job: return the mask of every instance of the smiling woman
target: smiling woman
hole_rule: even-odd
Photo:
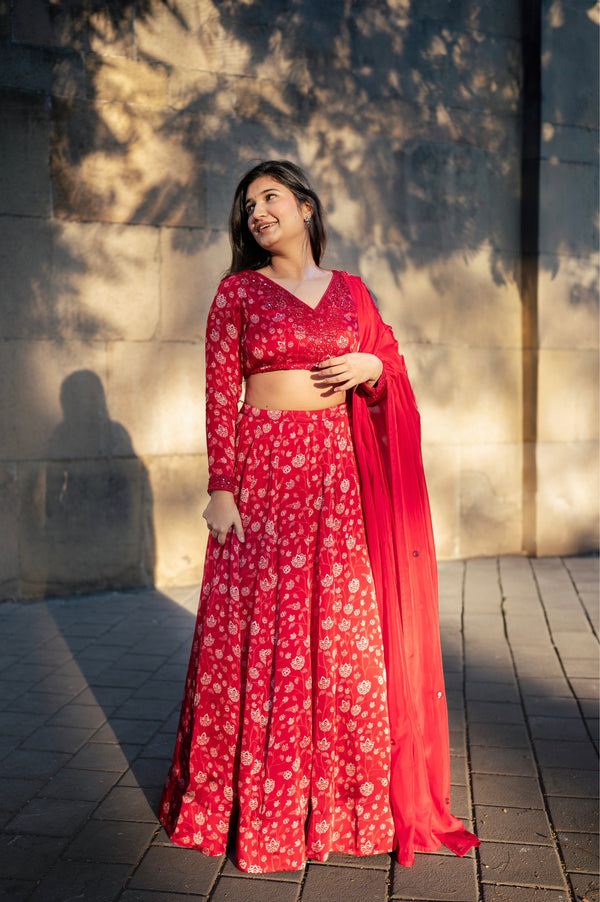
[[[319,267],[326,239],[320,202],[303,172],[291,162],[271,161],[252,169],[238,185],[231,215],[232,264],[214,299],[207,325],[207,434],[211,500],[204,514],[211,533],[174,758],[161,802],[160,817],[174,842],[213,855],[225,852],[228,835],[236,837],[238,868],[253,873],[301,869],[308,858],[324,861],[332,851],[364,856],[396,850],[400,863],[412,865],[415,851],[435,851],[443,842],[461,856],[479,841],[450,813],[448,729],[438,630],[435,557],[420,451],[419,416],[393,333],[382,322],[367,290],[358,278]],[[242,381],[246,380],[246,401],[238,412]]]

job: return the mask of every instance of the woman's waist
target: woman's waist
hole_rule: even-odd
[[[345,403],[346,391],[336,391],[324,385],[317,368],[311,370],[305,369],[278,370],[252,374],[246,379],[245,401],[251,407],[269,410],[315,411],[334,408]]]

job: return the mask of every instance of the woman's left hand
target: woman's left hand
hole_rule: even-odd
[[[361,352],[354,352],[337,357],[326,359],[320,363],[318,371],[315,375],[316,384],[329,387],[338,391],[345,391],[364,383],[373,386],[381,376],[383,369],[383,365],[380,359],[375,355]]]

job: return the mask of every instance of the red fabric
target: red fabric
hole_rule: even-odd
[[[224,546],[209,538],[202,591],[173,762],[161,801],[160,817],[173,842],[213,855],[225,852],[230,816],[237,807],[237,866],[253,873],[300,869],[307,858],[325,861],[332,850],[357,856],[393,851],[394,827],[389,797],[390,745],[382,639],[361,511],[360,487],[345,404],[321,411],[267,411],[244,405],[236,429],[236,498],[247,538],[243,545],[232,532]]]
[[[414,851],[432,852],[443,844],[460,856],[480,843],[450,811],[450,771],[448,727],[438,621],[437,569],[427,490],[421,455],[420,419],[404,363],[390,327],[384,325],[367,289],[358,277],[346,276],[358,311],[361,351],[377,355],[383,362],[387,380],[386,398],[373,406],[356,391],[352,401],[353,434],[360,477],[367,539],[381,620],[388,686],[388,706],[392,741],[391,798],[399,863],[410,867],[414,862]]]

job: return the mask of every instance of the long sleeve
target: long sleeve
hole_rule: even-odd
[[[242,385],[242,375],[240,355],[240,343],[242,327],[241,297],[233,285],[226,280],[220,286],[209,312],[206,331],[206,422],[209,476],[208,491],[221,490],[234,491],[235,431]]]

